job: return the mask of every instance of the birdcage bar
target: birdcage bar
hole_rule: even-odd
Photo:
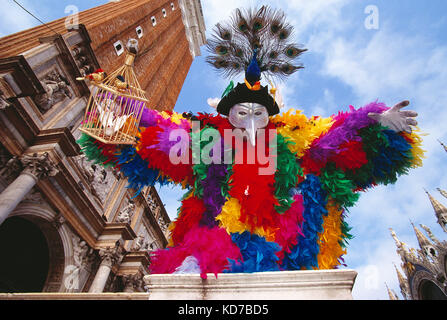
[[[141,89],[136,76],[133,70],[132,66],[135,55],[128,52],[124,65],[114,71],[101,82],[92,83],[92,94],[90,95],[84,118],[83,124],[80,130],[90,135],[101,142],[113,144],[134,144],[143,111],[147,104],[148,100],[145,95],[145,91]]]

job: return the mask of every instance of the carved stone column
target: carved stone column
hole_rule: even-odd
[[[23,156],[19,159],[15,158],[10,164],[15,161],[20,163],[24,169],[20,174],[0,195],[0,225],[2,223],[30,191],[39,180],[47,177],[56,175],[58,171],[53,163],[50,161],[48,153],[39,154],[35,153],[36,154],[28,154]],[[17,163],[15,165],[17,168]]]
[[[111,271],[113,266],[121,261],[123,257],[122,247],[118,245],[110,248],[99,249],[99,255],[101,258],[101,263],[90,288],[89,287],[89,292],[96,293],[100,293],[104,290],[106,283]]]

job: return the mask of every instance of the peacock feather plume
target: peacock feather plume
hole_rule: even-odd
[[[299,56],[308,49],[301,48],[291,40],[292,38],[293,27],[287,23],[283,11],[265,6],[258,9],[250,9],[244,10],[236,9],[229,20],[216,25],[206,47],[210,53],[206,60],[225,77],[231,78],[254,67],[253,59],[255,59],[261,73],[273,78],[283,79],[304,67],[296,61]]]

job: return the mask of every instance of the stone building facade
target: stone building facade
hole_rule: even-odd
[[[416,226],[412,223],[413,228],[418,242],[419,248],[407,248],[406,244],[399,240],[395,232],[391,228],[391,234],[395,242],[397,248],[397,252],[400,257],[402,262],[400,266],[402,271],[396,266],[395,267],[402,297],[406,300],[447,300],[447,241],[441,241],[437,239],[429,227],[421,224],[420,228],[424,230],[425,234]],[[427,191],[426,192],[428,197],[433,208],[438,223],[447,234],[447,208]],[[387,288],[390,300],[399,300],[399,298],[393,290]],[[447,192],[438,188],[439,193],[447,198]]]
[[[130,37],[138,39],[140,48],[134,64],[138,79],[147,93],[152,108],[172,109],[194,57],[200,54],[200,47],[205,41],[200,1],[124,0],[110,3],[79,13],[79,25],[70,25],[65,18],[48,23],[49,28],[41,26],[0,38],[0,292],[144,292],[143,276],[147,274],[151,250],[166,246],[170,219],[154,187],[148,187],[135,197],[135,190],[126,188],[127,182],[118,172],[89,163],[81,153],[76,141],[80,136],[79,128],[90,93],[88,82],[75,80],[100,68],[109,72],[123,63],[124,56],[117,43],[124,47]]]

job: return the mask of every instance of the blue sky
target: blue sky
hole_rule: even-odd
[[[388,229],[393,228],[401,240],[413,247],[418,247],[410,222],[428,225],[439,239],[445,239],[445,235],[437,223],[430,204],[422,188],[429,190],[442,203],[447,204],[447,200],[436,192],[437,186],[447,190],[447,155],[436,140],[447,142],[447,91],[445,87],[447,83],[447,18],[444,13],[447,9],[447,2],[440,0],[421,1],[371,0],[294,0],[284,1],[268,1],[271,6],[281,8],[286,11],[290,22],[294,25],[296,41],[310,50],[301,57],[305,68],[280,85],[286,108],[302,109],[306,115],[329,116],[352,105],[358,108],[377,99],[391,106],[406,98],[412,103],[406,109],[418,111],[420,128],[429,135],[424,136],[424,148],[427,152],[423,167],[412,171],[392,186],[381,186],[362,194],[357,206],[350,210],[348,220],[355,238],[351,240],[345,260],[349,267],[359,272],[353,292],[354,299],[388,299],[384,283],[400,295],[393,263],[400,266],[400,260],[395,251],[395,246]],[[229,81],[221,78],[205,63],[206,51],[202,46],[202,55],[194,60],[174,109],[178,112],[189,111],[213,111],[206,103],[208,98],[219,97]],[[64,11],[67,5],[74,5],[83,10],[107,2],[98,0],[80,1],[42,1],[18,0],[45,22],[67,15]],[[0,36],[10,34],[39,24],[14,4],[12,0],[4,0],[3,10],[0,14]],[[201,0],[208,34],[215,23],[228,16],[236,7],[265,4],[259,1],[215,0]],[[171,217],[175,217],[182,191],[178,188],[157,187]],[[378,29],[365,29],[365,8],[370,5],[377,6],[379,23]]]

